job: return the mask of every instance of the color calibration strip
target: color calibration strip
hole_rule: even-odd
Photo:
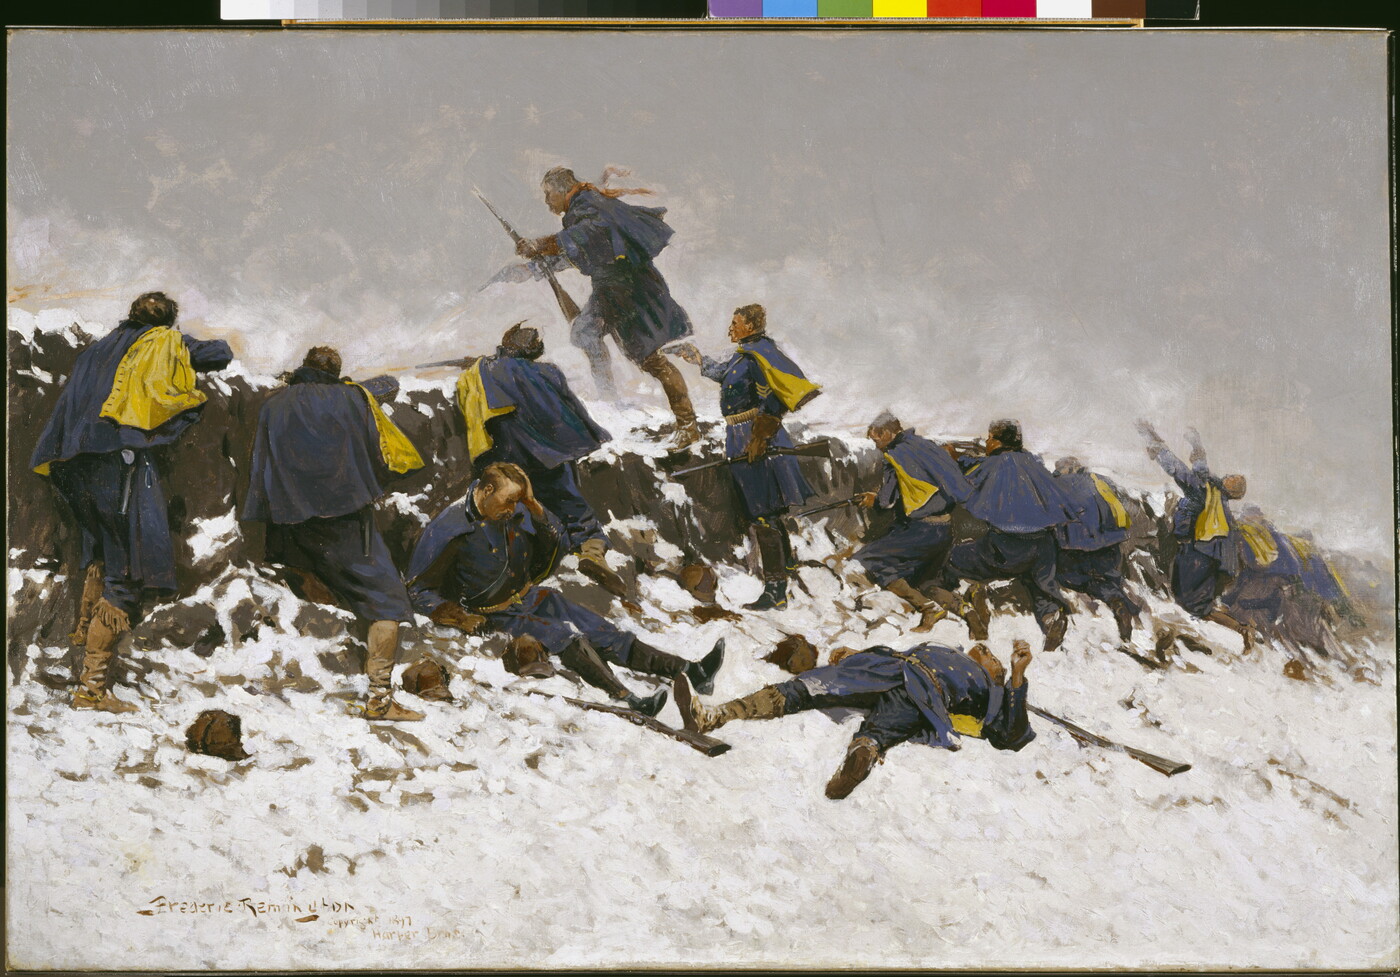
[[[221,18],[226,21],[377,22],[403,23],[566,18],[605,20],[662,18],[732,20],[953,20],[991,23],[1049,21],[1101,21],[1196,20],[1199,0],[221,0]]]

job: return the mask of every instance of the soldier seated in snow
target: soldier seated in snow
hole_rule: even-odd
[[[81,560],[85,571],[72,641],[85,649],[79,685],[71,701],[73,708],[121,713],[137,708],[106,691],[107,673],[118,642],[140,612],[144,595],[176,590],[174,549],[158,457],[199,419],[207,396],[195,386],[195,373],[223,370],[234,356],[224,340],[194,340],[177,329],[178,304],[161,292],[149,292],[135,299],[124,322],[80,352],[30,460],[33,470],[48,477],[77,520],[81,538]]]
[[[922,616],[914,632],[927,632],[952,610],[967,619],[981,602],[968,602],[934,585],[935,600],[924,595],[925,581],[939,579],[953,544],[951,513],[957,504],[966,502],[973,491],[957,462],[945,448],[904,428],[899,419],[885,411],[872,422],[866,433],[883,455],[883,476],[878,491],[862,493],[856,497],[860,507],[894,509],[895,523],[886,535],[866,543],[854,555],[873,581],[906,601]]]
[[[664,689],[647,698],[633,694],[613,673],[610,662],[634,671],[673,678],[684,675],[697,688],[709,690],[723,659],[723,640],[699,662],[690,662],[654,647],[539,583],[554,572],[567,549],[568,537],[558,518],[536,500],[528,474],[512,463],[488,464],[461,500],[442,511],[426,527],[412,554],[409,569],[409,592],[416,609],[437,623],[469,633],[492,631],[531,636],[589,683],[638,711],[653,717],[666,702]]]
[[[998,749],[1018,751],[1036,737],[1027,717],[1027,687],[1024,674],[1033,656],[1025,642],[1014,642],[1010,679],[1005,685],[1003,665],[980,643],[966,655],[938,644],[920,644],[902,652],[880,645],[860,651],[834,650],[829,665],[809,670],[795,678],[713,707],[701,703],[681,676],[675,681],[675,696],[686,729],[706,734],[732,720],[777,718],[800,711],[840,707],[868,710],[840,766],[825,788],[827,798],[844,799],[866,778],[888,749],[907,741],[950,750],[960,749],[960,736],[983,738]]]
[[[458,403],[465,421],[470,458],[478,469],[498,461],[516,464],[527,472],[534,492],[544,506],[561,519],[572,546],[579,552],[579,570],[616,596],[626,596],[624,583],[605,561],[607,540],[600,522],[580,490],[576,462],[596,450],[612,436],[596,423],[571,389],[560,368],[540,360],[545,348],[539,331],[522,323],[507,329],[495,354],[478,359],[465,370],[457,382]]]
[[[375,396],[393,396],[398,382],[385,376],[359,384],[341,377],[341,357],[334,348],[313,347],[286,384],[265,402],[259,415],[253,451],[248,492],[241,519],[267,523],[267,561],[284,566],[308,599],[344,606],[368,623],[366,668],[370,688],[364,716],[373,721],[421,721],[423,714],[398,705],[392,698],[391,677],[398,644],[398,625],[414,621],[406,590],[373,517],[373,503],[385,493],[388,481],[424,465],[415,448],[379,407]]]

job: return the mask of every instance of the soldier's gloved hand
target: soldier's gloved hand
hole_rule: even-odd
[[[768,446],[768,442],[781,426],[780,419],[771,415],[761,414],[753,421],[749,441],[745,449],[745,457],[748,462],[754,463],[766,453]]]
[[[434,609],[430,616],[431,621],[441,626],[451,627],[468,634],[474,633],[487,622],[484,617],[467,611],[458,604],[450,602],[444,602]]]
[[[697,347],[691,343],[679,343],[666,349],[665,351],[684,361],[699,366],[703,360]]]
[[[856,495],[855,500],[857,505],[863,508],[871,508],[875,506],[877,502],[877,493],[873,492],[863,492]]]

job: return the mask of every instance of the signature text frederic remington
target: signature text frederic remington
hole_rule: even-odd
[[[148,916],[167,914],[193,914],[197,915],[228,914],[248,914],[255,918],[271,915],[282,914],[298,917],[297,922],[309,922],[319,918],[320,913],[339,913],[354,912],[357,908],[350,903],[322,898],[299,901],[275,901],[245,897],[240,899],[207,902],[192,900],[173,900],[163,895],[157,895],[143,908],[137,910],[138,914]]]

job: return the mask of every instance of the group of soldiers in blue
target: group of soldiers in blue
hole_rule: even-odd
[[[849,795],[890,747],[907,740],[952,749],[969,734],[1002,749],[1020,749],[1034,737],[1026,713],[1028,646],[1017,641],[1009,673],[985,646],[991,617],[985,584],[1019,579],[1029,592],[1047,651],[1063,642],[1072,608],[1063,587],[1084,593],[1109,606],[1126,641],[1141,609],[1124,586],[1121,549],[1130,525],[1120,489],[1069,457],[1052,472],[1024,447],[1019,422],[994,420],[983,444],[938,444],[882,412],[866,430],[883,459],[882,482],[853,501],[893,511],[893,528],[854,553],[867,575],[920,615],[912,631],[926,633],[950,613],[964,620],[976,644],[968,654],[937,644],[845,650],[827,665],[720,705],[704,704],[725,656],[723,639],[698,661],[673,655],[544,585],[572,552],[582,572],[617,597],[626,590],[607,562],[607,535],[580,487],[577,463],[611,439],[545,354],[539,331],[519,323],[505,332],[495,353],[468,362],[455,387],[474,477],[465,495],[427,523],[403,572],[396,566],[374,520],[374,506],[394,480],[426,462],[378,404],[399,390],[392,376],[356,383],[344,377],[336,349],[315,346],[260,410],[240,519],[267,524],[266,557],[302,596],[348,609],[368,625],[366,719],[410,722],[424,717],[394,700],[392,678],[401,626],[423,614],[435,625],[468,634],[496,632],[536,644],[594,687],[648,717],[664,708],[666,690],[638,695],[618,676],[615,667],[669,680],[686,729],[704,733],[732,720],[774,718],[813,708],[850,707],[868,712],[826,794]],[[81,352],[32,457],[79,522],[84,572],[73,640],[86,650],[72,707],[118,713],[136,708],[111,694],[106,676],[118,641],[139,614],[145,592],[167,595],[175,589],[173,545],[156,455],[198,419],[206,398],[197,388],[195,373],[222,370],[233,358],[226,342],[193,340],[176,329],[177,305],[160,292],[137,297],[125,322]],[[683,379],[661,350],[693,332],[652,262],[671,236],[662,209],[635,207],[557,167],[542,182],[547,204],[564,218],[559,234],[520,242],[519,253],[536,261],[564,258],[593,279],[593,294],[573,332],[600,379],[609,376],[602,338],[612,334],[626,355],[662,382],[676,416],[676,449],[687,449],[700,436]],[[727,337],[736,345],[727,359],[705,357],[689,342],[668,349],[719,384],[727,467],[744,508],[763,577],[763,592],[746,610],[781,610],[796,563],[785,515],[817,494],[792,456],[773,451],[794,446],[783,419],[821,393],[769,335],[764,307],[753,303],[734,310]],[[1180,487],[1172,592],[1188,612],[1252,635],[1219,605],[1224,583],[1236,570],[1238,532],[1228,502],[1244,496],[1243,476],[1214,477],[1197,440],[1188,467],[1145,425],[1150,451]],[[975,539],[955,542],[951,516],[958,506],[987,526]]]

